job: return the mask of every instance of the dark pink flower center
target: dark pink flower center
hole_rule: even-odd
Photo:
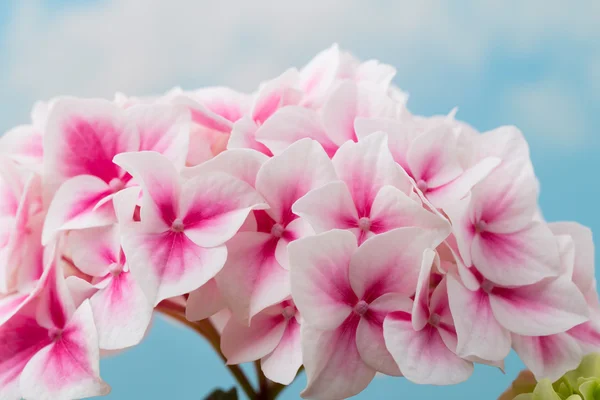
[[[62,336],[63,330],[61,329],[56,328],[52,328],[48,330],[48,335],[51,341],[54,342],[59,341]]]
[[[474,227],[475,227],[475,232],[477,233],[481,233],[486,231],[487,229],[487,224],[485,221],[481,220],[476,223]]]
[[[172,226],[171,228],[173,232],[183,232],[184,230],[184,225],[183,221],[179,218],[178,218],[173,221]]]
[[[273,225],[271,229],[271,235],[277,238],[281,238],[283,235],[285,231],[284,225],[277,223]]]
[[[493,289],[494,287],[494,283],[486,279],[481,283],[481,288],[484,292],[489,294]]]
[[[360,229],[365,232],[366,232],[370,231],[371,225],[371,221],[370,219],[366,217],[363,217],[359,219],[358,224],[359,229]]]
[[[112,262],[108,268],[111,274],[115,276],[118,276],[123,270],[123,266],[121,263],[115,262],[113,264]]]
[[[367,302],[363,300],[361,300],[355,305],[354,310],[354,312],[360,316],[363,316],[368,310],[369,306]]]
[[[439,314],[435,313],[434,313],[432,314],[431,314],[428,321],[429,323],[430,324],[435,327],[439,326],[441,320],[441,316]]]
[[[288,320],[294,317],[296,313],[296,310],[294,306],[287,306],[282,310],[282,314],[286,320]]]

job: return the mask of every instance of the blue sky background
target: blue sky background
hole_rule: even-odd
[[[33,101],[62,94],[110,97],[118,90],[130,94],[147,94],[165,91],[176,84],[189,89],[205,85],[229,85],[242,90],[253,90],[261,80],[272,77],[289,66],[301,66],[319,51],[336,42],[362,58],[376,58],[399,68],[395,82],[410,94],[409,109],[424,114],[445,113],[458,105],[458,116],[482,131],[504,124],[515,124],[523,130],[530,144],[533,161],[542,186],[541,203],[545,217],[550,221],[575,220],[600,231],[598,196],[600,105],[600,2],[591,0],[568,3],[557,0],[460,1],[442,4],[434,0],[414,1],[307,0],[299,2],[182,0],[162,1],[124,0],[11,0],[0,2],[0,133],[19,123],[26,123]],[[233,380],[206,343],[189,331],[158,318],[146,341],[132,350],[102,361],[102,376],[114,387],[109,399],[200,399],[216,386],[231,387]],[[509,385],[523,365],[512,353],[506,364],[506,375],[488,367],[478,367],[470,381],[453,387],[418,386],[401,379],[379,377],[357,398],[494,399]],[[296,399],[305,382],[303,377],[285,391],[284,399]]]

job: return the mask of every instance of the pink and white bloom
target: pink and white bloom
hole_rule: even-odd
[[[56,101],[51,110],[44,138],[44,176],[45,194],[48,199],[52,197],[43,231],[43,243],[47,245],[58,231],[110,225],[116,221],[110,198],[129,184],[131,177],[121,168],[113,162],[113,158],[120,153],[142,150],[151,150],[160,152],[181,168],[185,161],[189,137],[190,114],[185,108],[160,104],[136,106],[123,110],[113,103],[102,100],[82,100],[67,98]]]
[[[256,188],[266,201],[270,208],[261,212],[255,212],[256,222],[256,230],[240,232],[226,244],[229,251],[226,265],[216,278],[220,289],[234,315],[241,321],[247,321],[262,310],[287,298],[290,294],[287,248],[288,244],[296,239],[315,233],[309,225],[291,211],[295,202],[311,190],[319,187],[335,179],[335,174],[331,161],[318,143],[308,138],[292,144],[286,151],[267,160],[259,170],[256,179]]]
[[[265,207],[263,200],[250,185],[225,173],[214,173],[183,180],[170,160],[156,152],[135,152],[117,155],[114,162],[130,173],[143,189],[143,202],[140,215],[141,221],[122,224],[122,245],[131,272],[151,303],[155,305],[167,298],[188,293],[204,284],[221,270],[227,258],[227,249],[224,245],[240,228],[251,211]]]
[[[449,232],[450,228],[449,223],[440,215],[425,209],[412,189],[412,185],[406,174],[393,159],[389,151],[386,134],[379,132],[371,135],[357,143],[348,141],[338,150],[332,160],[334,168],[339,179],[314,190],[298,200],[292,208],[293,212],[309,222],[316,232],[320,233],[335,229],[347,229],[355,234],[360,244],[370,237],[400,227],[415,226]]]
[[[261,359],[261,368],[267,378],[275,382],[287,385],[293,381],[302,363],[302,356],[300,336],[300,330],[301,318],[292,300],[286,300],[281,303],[269,307],[254,316],[249,326],[238,322],[235,318],[231,318],[223,330],[221,338],[221,349],[229,364],[238,364]]]
[[[107,395],[110,389],[99,376],[99,357],[98,340],[90,303],[85,301],[79,305],[73,301],[56,262],[52,262],[41,281],[34,298],[7,322],[0,326],[0,334],[3,339],[0,343],[0,398],[60,399],[68,399]]]
[[[357,394],[367,386],[377,371],[392,375],[400,375],[400,370],[385,346],[383,322],[389,312],[405,309],[409,306],[416,287],[424,250],[436,247],[444,238],[439,232],[413,228],[400,228],[368,239],[362,246],[358,247],[355,235],[348,231],[336,230],[305,238],[290,244],[290,258],[292,278],[292,296],[304,319],[302,330],[302,348],[308,383],[302,395],[308,398],[344,398]]]
[[[473,363],[456,355],[457,334],[454,324],[454,318],[449,307],[445,278],[431,291],[431,274],[436,255],[432,250],[426,249],[423,255],[421,268],[412,310],[398,310],[388,315],[383,323],[383,332],[386,346],[406,378],[416,383],[442,385],[454,384],[467,380],[473,370]]]

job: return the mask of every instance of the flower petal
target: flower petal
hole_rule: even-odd
[[[564,278],[548,279],[531,285],[514,288],[494,288],[490,295],[490,302],[492,310],[498,322],[513,333],[532,336],[547,335],[563,332],[588,320],[588,309],[584,297],[573,283]]]
[[[255,315],[266,308],[282,301],[290,295],[289,271],[280,266],[275,257],[275,250],[278,240],[269,234],[257,232],[240,232],[226,244],[229,252],[226,263],[222,271],[217,275],[216,279],[223,296],[232,312],[239,321],[246,323]]]
[[[505,234],[498,234],[490,232],[482,232],[474,237],[471,249],[472,261],[476,268],[488,279],[498,284],[507,286],[532,284],[548,277],[557,276],[560,272],[560,257],[556,240],[548,227],[543,222],[532,222],[528,227],[515,233]]]
[[[182,171],[182,175],[187,178],[191,178],[218,171],[226,173],[244,181],[253,187],[255,186],[256,178],[258,172],[260,168],[269,157],[255,150],[249,149],[230,149],[219,154],[213,158],[199,165],[193,167],[187,168]]]
[[[191,117],[187,107],[162,104],[154,104],[150,105],[137,105],[127,109],[126,113],[129,120],[134,121],[138,131],[140,140],[139,151],[155,151],[162,154],[174,163],[175,167],[182,168],[185,164],[190,134]]]
[[[280,109],[271,116],[256,132],[256,139],[270,149],[275,155],[280,154],[293,143],[304,138],[309,138],[315,140],[321,144],[329,156],[333,156],[338,147],[328,136],[324,128],[316,111],[298,106],[288,106]]]
[[[474,291],[467,289],[452,276],[447,274],[448,297],[458,339],[457,353],[465,358],[472,356],[491,361],[499,361],[504,359],[510,351],[511,345],[510,333],[498,323],[492,311],[488,295],[481,289]]]
[[[554,382],[567,372],[576,368],[584,355],[576,341],[566,333],[560,333],[555,335],[545,336],[524,336],[513,334],[512,341],[515,350],[528,369],[532,371],[538,380],[547,378]]]
[[[270,159],[264,163],[257,176],[256,188],[267,201],[271,208],[268,212],[275,221],[285,225],[295,218],[291,210],[293,204],[311,190],[319,187],[335,179],[335,174],[332,163],[320,144],[310,139],[303,139],[289,146],[283,153]]]
[[[357,394],[366,388],[375,375],[375,370],[369,367],[361,358],[356,345],[356,330],[359,319],[351,317],[336,329],[327,331],[320,330],[307,324],[302,325],[302,345],[303,361],[307,376],[307,386],[301,394],[302,398],[335,399],[343,399]]]
[[[98,335],[100,349],[110,350],[123,349],[138,344],[143,338],[152,318],[153,306],[135,280],[132,274],[128,272],[122,272],[110,278],[110,283],[91,297],[90,302]]]
[[[126,119],[123,111],[115,104],[107,100],[63,98],[56,101],[50,110],[44,137],[44,159],[45,183],[51,193],[59,187],[67,179],[80,175],[93,175],[108,184],[112,179],[120,177],[121,173],[118,166],[113,163],[113,157],[120,153],[137,150],[139,146],[139,137],[134,125]]]
[[[155,305],[164,299],[188,293],[198,288],[216,275],[222,268],[227,257],[227,249],[223,246],[207,249],[196,245],[183,233],[168,231],[161,233],[146,232],[139,222],[126,228],[123,233],[122,245],[132,274],[150,301]]]
[[[20,386],[24,398],[47,399],[71,399],[105,395],[110,392],[110,387],[99,377],[99,354],[96,330],[90,305],[86,300],[77,310],[64,329],[60,338],[39,351],[31,359],[22,372]]]
[[[222,309],[226,307],[226,303],[222,296],[215,279],[211,279],[199,288],[190,293],[187,300],[186,311],[186,318],[191,321],[199,321],[210,317]]]
[[[145,226],[152,226],[158,231],[169,228],[178,215],[178,205],[180,194],[181,179],[173,163],[163,155],[152,151],[121,153],[114,158],[114,163],[120,166],[133,176],[135,180],[143,189],[143,201],[141,209],[141,220],[145,222]]]
[[[295,378],[302,363],[301,336],[301,328],[295,317],[288,321],[286,328],[280,341],[276,348],[272,352],[261,359],[261,368],[266,377],[272,381],[285,385],[289,385]]]
[[[117,264],[121,261],[119,254],[121,249],[120,242],[120,235],[117,227],[115,225],[105,227],[74,231],[69,234],[68,241],[73,262],[81,271],[89,275],[97,277],[102,277],[109,273],[111,264]]]
[[[262,198],[252,187],[245,182],[221,172],[215,172],[193,178],[184,183],[181,190],[181,200],[178,208],[185,231],[185,235],[196,244],[203,247],[213,247],[221,245],[231,238],[240,228],[249,214],[254,209],[263,209],[268,207]]]
[[[401,168],[393,159],[388,148],[387,135],[378,131],[357,143],[349,142],[342,145],[332,160],[338,177],[345,182],[351,194],[360,217],[369,217],[372,204],[379,190],[386,185],[391,185],[407,193],[412,192],[412,186],[408,177]]]
[[[249,326],[241,323],[232,318],[229,321],[222,332],[221,341],[221,350],[227,359],[227,364],[238,364],[255,361],[271,353],[279,344],[283,336],[287,326],[287,322],[281,312],[282,307],[278,305],[267,308],[253,317]]]
[[[109,225],[116,221],[113,207],[111,203],[106,203],[97,208],[98,204],[112,193],[107,183],[99,178],[89,175],[81,175],[70,179],[60,186],[49,207],[42,233],[42,244],[47,245],[59,231],[88,228]]]
[[[388,314],[383,325],[385,342],[388,349],[405,377],[410,381],[421,384],[448,385],[462,382],[469,378],[473,371],[473,364],[460,358],[447,347],[437,329],[431,325],[426,325],[421,331],[415,331],[412,325],[409,314],[401,312]]]
[[[352,198],[344,181],[333,181],[319,188],[312,190],[295,202],[292,208],[293,212],[309,222],[317,233],[322,233],[335,228],[341,229],[356,228],[359,217]],[[327,202],[322,200],[327,198]]]
[[[347,318],[358,299],[352,290],[349,279],[349,268],[351,257],[357,248],[356,237],[350,232],[338,230],[333,230],[322,234],[305,238],[291,243],[288,248],[290,260],[291,272],[292,296],[303,318],[314,327],[322,329],[333,329],[337,327]]]

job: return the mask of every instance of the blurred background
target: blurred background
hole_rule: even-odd
[[[399,69],[395,83],[410,94],[409,110],[426,115],[446,113],[458,105],[458,118],[483,131],[505,124],[515,124],[522,129],[530,144],[533,161],[542,186],[541,203],[544,215],[550,221],[575,220],[600,233],[599,189],[600,155],[600,1],[594,0],[567,2],[558,0],[458,1],[452,4],[429,0],[414,1],[308,0],[298,1],[130,0],[5,0],[0,2],[0,134],[16,124],[27,123],[32,103],[58,95],[99,96],[112,98],[116,91],[139,95],[161,93],[176,85],[188,89],[209,85],[228,85],[240,90],[254,90],[260,81],[274,77],[291,65],[300,67],[334,42],[363,59],[376,58]],[[120,355],[102,360],[102,377],[113,386],[109,399],[201,399],[217,386],[230,388],[234,381],[211,349],[197,335],[158,317],[145,343]],[[479,367],[468,382],[452,387],[419,386],[402,379],[378,377],[357,399],[417,398],[422,399],[494,399],[509,385],[523,366],[513,353],[506,361],[506,374],[488,367]],[[303,376],[283,393],[282,399],[297,399],[306,381]]]

